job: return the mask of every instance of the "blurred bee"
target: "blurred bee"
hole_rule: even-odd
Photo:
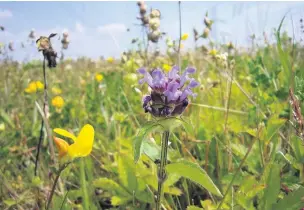
[[[2,26],[0,26],[0,30],[3,31],[6,29]]]

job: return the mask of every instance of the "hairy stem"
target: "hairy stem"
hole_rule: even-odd
[[[160,165],[158,169],[158,187],[156,205],[156,210],[161,210],[161,200],[163,193],[163,187],[166,177],[166,171],[165,169],[167,162],[168,143],[169,139],[169,131],[164,131],[162,138],[161,149],[161,161]]]

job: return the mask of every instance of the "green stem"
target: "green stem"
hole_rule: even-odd
[[[169,139],[169,131],[164,131],[162,138],[161,149],[161,161],[158,172],[158,188],[156,204],[156,210],[161,210],[161,200],[163,193],[163,187],[166,177],[166,173],[165,169],[167,162],[168,143]]]
[[[86,210],[89,210],[89,198],[87,190],[86,182],[85,169],[84,159],[82,158],[80,161],[80,169],[81,187],[83,192],[84,200],[84,205]]]
[[[247,158],[252,149],[254,144],[258,138],[257,136],[252,142],[249,148],[248,149],[248,150],[241,162],[232,179],[230,183],[229,184],[228,188],[227,188],[223,198],[217,209],[218,210],[220,210],[223,203],[229,192],[231,187],[232,187],[234,181],[238,175],[245,162],[245,161]]]
[[[46,209],[47,210],[51,207],[50,206],[55,190],[56,186],[60,176],[61,172],[68,166],[70,162],[69,163],[63,164],[59,169],[57,173],[56,177],[54,181],[50,195],[47,202]]]

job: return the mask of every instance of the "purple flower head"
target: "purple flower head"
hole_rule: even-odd
[[[167,75],[159,68],[155,69],[150,73],[143,68],[138,69],[138,73],[142,74],[143,78],[139,82],[140,84],[147,83],[152,90],[151,94],[144,97],[143,100],[143,107],[145,111],[150,113],[154,116],[159,117],[163,117],[174,116],[182,114],[185,109],[188,105],[188,96],[193,96],[194,98],[197,94],[193,93],[191,89],[197,87],[199,84],[195,79],[188,77],[196,71],[193,67],[187,67],[183,74],[179,75],[179,68],[175,65]]]

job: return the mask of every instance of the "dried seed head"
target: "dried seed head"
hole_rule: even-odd
[[[143,25],[145,25],[149,24],[149,20],[148,16],[142,16],[141,19]]]
[[[160,19],[158,18],[151,18],[149,21],[149,25],[152,30],[157,30],[159,28],[160,24]]]
[[[143,4],[143,5],[140,6],[140,13],[141,15],[145,15],[147,10],[147,6]]]
[[[139,6],[144,5],[144,1],[138,1],[137,4]]]
[[[10,51],[14,51],[13,42],[12,41],[10,42],[9,43],[8,47]]]
[[[161,32],[158,30],[157,30],[150,32],[148,35],[148,39],[154,43],[157,43],[161,35]]]
[[[211,28],[213,21],[211,20],[206,16],[204,19],[204,23],[206,26],[207,27],[211,29]]]
[[[33,28],[30,32],[29,37],[31,39],[35,39],[36,35],[35,37],[35,30]]]
[[[207,26],[204,30],[204,31],[202,35],[203,38],[207,38],[209,36],[210,30]]]
[[[151,18],[160,18],[161,16],[161,12],[157,9],[152,9],[150,15]]]

